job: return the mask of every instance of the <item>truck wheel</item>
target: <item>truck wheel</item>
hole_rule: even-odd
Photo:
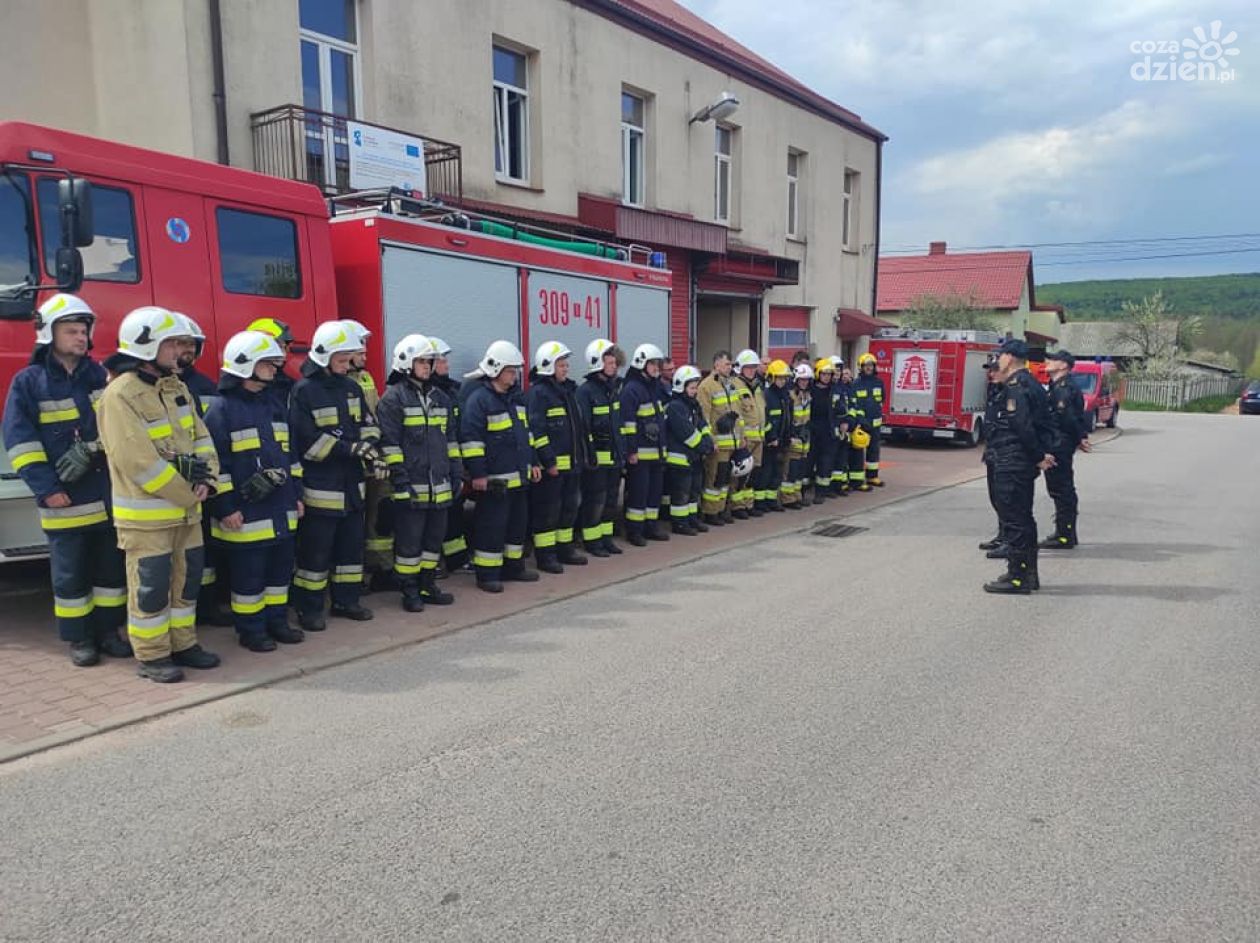
[[[983,420],[978,417],[974,420],[971,432],[963,432],[959,434],[960,440],[965,443],[968,447],[973,448],[979,445],[983,440],[985,431]]]
[[[1113,429],[1117,426],[1119,410],[1119,405],[1117,404],[1113,409],[1111,414],[1105,425],[1108,428]]]

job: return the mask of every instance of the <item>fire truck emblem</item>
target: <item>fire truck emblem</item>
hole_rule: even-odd
[[[932,379],[928,369],[928,363],[922,356],[912,355],[905,359],[896,383],[897,389],[910,392],[930,392],[932,388]]]
[[[185,244],[191,239],[191,231],[189,225],[184,219],[177,217],[171,217],[166,222],[166,233],[169,239],[177,244]]]

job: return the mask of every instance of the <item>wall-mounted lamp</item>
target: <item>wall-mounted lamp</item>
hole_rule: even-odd
[[[689,123],[713,121],[720,121],[735,113],[740,105],[740,100],[733,94],[729,92],[723,92],[715,101],[699,111],[690,119]]]

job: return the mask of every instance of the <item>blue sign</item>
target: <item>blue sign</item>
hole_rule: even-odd
[[[191,231],[189,225],[184,219],[177,217],[171,217],[166,221],[165,230],[168,237],[171,241],[180,244],[185,244],[191,239]]]

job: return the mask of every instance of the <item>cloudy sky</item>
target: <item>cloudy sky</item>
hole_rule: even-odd
[[[885,155],[883,238],[886,251],[923,251],[931,239],[946,239],[951,247],[1092,242],[1096,244],[1036,248],[1037,281],[1260,271],[1260,4],[1238,0],[1194,2],[1077,0],[1029,3],[988,0],[844,0],[683,0],[685,5],[826,96],[846,106],[890,136]],[[1238,52],[1220,57],[1234,74],[1231,81],[1155,80],[1176,42],[1181,63],[1219,57],[1221,47],[1211,45],[1213,20],[1221,22],[1216,36]],[[1142,42],[1155,49],[1146,62]]]

